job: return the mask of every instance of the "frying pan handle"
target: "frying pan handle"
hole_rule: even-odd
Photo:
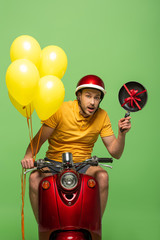
[[[127,111],[124,117],[125,118],[129,116],[130,116],[130,112],[128,111]]]
[[[130,117],[130,112],[128,110],[125,114],[124,118],[128,117],[129,115]],[[120,127],[120,131],[122,132],[126,129],[121,129]]]

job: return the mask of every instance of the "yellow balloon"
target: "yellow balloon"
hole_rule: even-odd
[[[41,77],[48,75],[52,75],[56,76],[61,79],[65,73],[65,72],[67,68],[67,57],[65,53],[61,48],[57,46],[51,46],[53,45],[49,46],[48,46],[43,49],[41,55],[40,64],[39,68],[40,76]]]
[[[9,92],[16,101],[21,105],[25,106],[32,102],[33,99],[35,94],[36,87],[38,86],[38,82],[40,78],[39,73],[35,65],[30,61],[26,59],[19,59],[21,60],[17,60],[10,64],[10,65],[7,70],[6,75],[6,84]]]
[[[20,105],[8,92],[10,100],[13,105],[22,115],[23,116],[27,118],[27,117],[29,118],[32,114],[34,110],[33,103],[27,104],[29,105],[25,106]]]
[[[27,59],[31,61],[38,67],[39,67],[40,57],[41,53],[41,49],[39,43],[32,37],[27,35],[23,35],[18,37],[17,37],[13,42],[10,49],[10,57],[12,62],[18,59]]]
[[[37,114],[41,120],[45,120],[47,119],[59,109],[64,100],[65,92],[64,86],[61,80],[55,76],[51,75],[47,75],[49,76],[45,76],[40,79],[39,83],[34,100],[33,101],[34,107],[37,113]]]

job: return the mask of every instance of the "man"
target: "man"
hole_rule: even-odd
[[[49,146],[46,157],[54,161],[61,161],[63,152],[71,152],[73,155],[73,162],[80,162],[90,158],[94,144],[100,133],[100,135],[105,146],[112,157],[119,159],[123,152],[125,141],[125,135],[131,129],[130,117],[120,119],[118,123],[118,137],[116,138],[113,132],[109,118],[106,111],[105,111],[98,107],[106,92],[103,81],[98,76],[92,75],[87,75],[81,79],[77,85],[76,92],[77,100],[74,101],[64,102],[58,111],[47,120],[44,122],[41,135],[38,152],[45,140],[49,140]],[[107,201],[108,193],[108,175],[106,171],[99,166],[90,166],[90,167],[82,169],[82,172],[95,177],[99,184],[101,205],[101,214],[103,215]],[[35,216],[38,222],[38,187],[39,183],[45,174],[39,171],[36,171],[30,175],[30,200]],[[32,152],[29,144],[24,158],[21,162],[23,168],[31,168],[34,166]],[[33,139],[33,148],[35,152],[37,146],[39,131]]]

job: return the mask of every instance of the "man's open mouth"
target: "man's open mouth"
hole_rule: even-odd
[[[92,112],[96,109],[93,107],[88,107],[88,109],[91,113]]]

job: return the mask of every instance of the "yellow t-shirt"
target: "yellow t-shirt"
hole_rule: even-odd
[[[46,153],[46,157],[52,160],[58,161],[62,161],[62,153],[67,152],[71,152],[73,156],[73,162],[80,162],[85,160],[91,157],[92,150],[95,143],[99,135],[102,137],[113,135],[113,131],[111,125],[110,120],[107,114],[107,112],[99,108],[97,112],[93,115],[88,117],[89,118],[84,118],[79,112],[79,108],[77,100],[73,100],[75,101],[64,102],[58,111],[47,120],[43,123],[50,127],[55,129],[53,133],[48,140],[49,144],[48,150]]]

